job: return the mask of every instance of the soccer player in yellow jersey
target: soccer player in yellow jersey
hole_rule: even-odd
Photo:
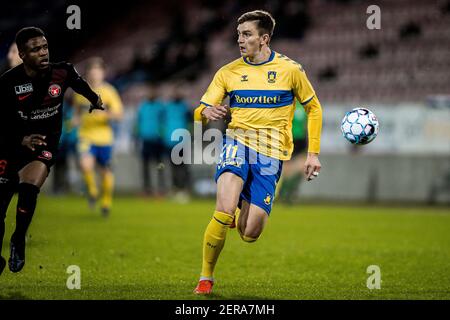
[[[93,209],[99,196],[99,191],[96,183],[95,166],[99,165],[101,176],[101,209],[103,216],[108,216],[111,208],[114,185],[114,177],[111,166],[112,152],[114,137],[113,124],[121,120],[123,112],[123,106],[119,95],[115,88],[104,80],[105,76],[105,66],[102,58],[92,58],[87,62],[86,73],[86,78],[93,90],[102,96],[103,101],[105,108],[105,112],[88,113],[90,103],[83,97],[77,94],[74,97],[73,103],[75,110],[75,123],[79,123],[78,136],[78,150],[80,157],[80,165],[84,180],[87,187],[89,204]]]
[[[226,132],[223,149],[216,171],[217,193],[215,212],[205,231],[203,245],[203,264],[199,282],[194,291],[197,294],[210,294],[214,283],[213,272],[220,253],[223,248],[228,228],[236,226],[241,238],[246,242],[253,242],[258,239],[270,214],[276,186],[281,173],[283,160],[289,160],[293,149],[292,132],[292,123],[296,99],[304,106],[308,119],[308,155],[304,166],[305,176],[308,181],[318,176],[321,166],[318,158],[322,123],[322,110],[318,99],[301,65],[283,55],[272,50],[269,46],[276,20],[267,12],[258,10],[243,14],[238,20],[237,34],[241,57],[221,68],[215,75],[194,114],[195,121],[220,120],[231,111],[231,121]],[[230,106],[222,105],[224,98],[230,96]]]

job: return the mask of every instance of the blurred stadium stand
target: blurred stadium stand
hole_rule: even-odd
[[[390,139],[402,144],[395,126],[402,123],[402,114],[397,111],[395,118],[386,111],[403,105],[426,118],[413,118],[408,125],[422,125],[422,142],[410,148],[402,148],[399,157],[391,161],[409,164],[421,172],[427,172],[421,161],[437,161],[439,169],[429,180],[420,196],[411,192],[410,197],[398,195],[397,199],[429,199],[429,191],[436,185],[443,185],[444,191],[450,184],[450,133],[448,125],[450,118],[450,1],[405,0],[389,1],[344,0],[278,1],[218,1],[196,0],[166,1],[128,1],[124,4],[110,5],[104,11],[102,2],[82,0],[73,2],[25,1],[18,11],[17,5],[9,2],[2,5],[0,24],[1,35],[1,56],[5,57],[9,44],[18,28],[27,25],[40,25],[49,35],[52,60],[66,59],[75,62],[82,71],[84,60],[92,56],[102,56],[109,66],[108,79],[119,88],[127,109],[126,120],[122,127],[118,150],[129,152],[131,145],[132,120],[137,106],[145,96],[148,81],[158,85],[161,93],[172,89],[174,85],[183,87],[187,103],[194,109],[217,68],[239,57],[236,41],[236,18],[246,10],[265,9],[273,13],[277,21],[272,48],[303,64],[324,106],[324,116],[332,114],[334,118],[324,118],[324,169],[328,163],[346,169],[340,170],[342,177],[321,176],[324,184],[331,179],[338,182],[327,189],[320,182],[303,190],[313,198],[332,199],[340,196],[332,190],[340,190],[350,197],[357,194],[359,199],[370,199],[370,183],[355,189],[343,187],[346,179],[354,171],[345,164],[355,159],[341,155],[351,149],[339,136],[338,126],[344,111],[359,105],[372,106],[381,119],[381,132],[376,141],[362,152],[358,161],[376,166],[376,175],[383,176],[382,160],[371,155],[390,157],[398,152],[397,146],[388,143]],[[82,11],[82,30],[70,31],[65,28],[66,6],[79,3]],[[367,6],[377,4],[381,9],[381,30],[369,30],[366,26]],[[117,175],[118,186],[131,191],[136,185],[129,170]],[[211,166],[191,166],[195,176],[211,175]],[[129,154],[119,156],[122,168],[132,169],[137,159],[125,159]],[[427,139],[438,138],[435,149],[420,148],[427,145]],[[444,109],[430,118],[419,110]],[[428,158],[418,161],[413,154],[426,154]],[[357,181],[371,181],[371,174],[367,175]],[[412,181],[405,179],[402,187],[407,189]],[[378,188],[396,185],[388,181]],[[387,135],[387,131],[398,136],[397,140]],[[423,174],[418,174],[415,181],[419,183]],[[443,202],[450,203],[449,197],[444,197]],[[394,180],[396,171],[389,171]],[[439,182],[434,181],[434,176],[439,177]]]
[[[303,64],[322,101],[336,103],[356,103],[365,102],[390,103],[423,101],[427,95],[450,93],[450,6],[448,1],[406,0],[393,1],[383,0],[376,2],[381,8],[381,30],[370,30],[366,28],[366,10],[371,1],[327,1],[323,0],[301,1],[266,1],[264,5],[257,1],[247,1],[244,7],[236,1],[215,1],[183,0],[162,2],[144,1],[129,1],[126,5],[110,6],[104,11],[102,2],[76,1],[70,4],[79,4],[82,10],[82,31],[70,31],[61,27],[67,18],[65,2],[37,1],[22,1],[21,11],[11,3],[5,3],[0,24],[2,32],[2,57],[6,54],[7,47],[19,27],[26,25],[38,25],[44,28],[55,45],[51,46],[53,59],[70,58],[81,65],[85,58],[95,55],[103,56],[110,68],[109,78],[120,88],[127,102],[134,106],[142,93],[142,83],[146,81],[161,82],[182,79],[189,81],[188,100],[195,105],[218,67],[238,57],[235,32],[236,18],[247,9],[263,8],[273,12],[278,21],[272,47]]]
[[[366,28],[366,9],[371,1],[285,1],[269,2],[263,7],[273,12],[279,23],[274,35],[273,48],[302,63],[318,90],[319,96],[323,102],[354,103],[368,102],[393,103],[424,100],[427,95],[450,93],[450,14],[447,1],[408,0],[376,2],[381,8],[382,30],[370,30]],[[74,52],[74,59],[79,60],[95,54],[106,56],[111,67],[111,77],[115,78],[124,90],[135,90],[144,79],[157,82],[182,78],[189,80],[190,94],[188,99],[195,104],[218,67],[236,58],[238,54],[235,38],[236,19],[244,10],[256,8],[250,1],[245,7],[239,7],[236,1],[186,1],[164,4],[142,3],[109,29],[106,37],[104,32],[91,37],[84,50]],[[281,8],[289,8],[295,3],[303,8],[297,22],[284,27],[288,15]],[[327,70],[333,75],[327,78]],[[285,29],[292,31],[286,35]]]

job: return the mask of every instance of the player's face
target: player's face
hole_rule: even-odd
[[[17,46],[14,42],[10,47],[7,57],[8,63],[10,68],[12,68],[22,63],[22,61],[19,56],[19,54]]]
[[[251,57],[249,58],[256,56],[260,52],[263,45],[266,44],[266,40],[263,39],[263,35],[260,35],[257,26],[257,22],[253,21],[249,21],[239,24],[237,28],[239,49],[242,57]]]
[[[24,48],[24,52],[19,52],[19,56],[28,67],[35,70],[46,70],[49,66],[49,54],[48,45],[47,41],[45,37],[36,37],[28,40]]]
[[[100,66],[92,66],[88,71],[86,75],[88,81],[93,84],[98,84],[104,81],[105,75],[105,70]]]

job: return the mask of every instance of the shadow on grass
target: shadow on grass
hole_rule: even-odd
[[[215,293],[205,296],[197,296],[202,300],[268,300],[271,298],[257,296],[243,295],[231,295],[233,296],[227,295],[223,295]]]
[[[0,295],[0,300],[29,300],[31,299],[25,296],[20,292],[9,292],[5,295]]]

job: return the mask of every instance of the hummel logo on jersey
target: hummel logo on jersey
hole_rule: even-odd
[[[15,86],[15,91],[16,95],[21,95],[21,94],[33,92],[33,88],[32,83],[26,83],[28,84],[18,85],[20,86]]]
[[[242,75],[241,78],[241,82],[247,82],[248,80],[248,75]]]

